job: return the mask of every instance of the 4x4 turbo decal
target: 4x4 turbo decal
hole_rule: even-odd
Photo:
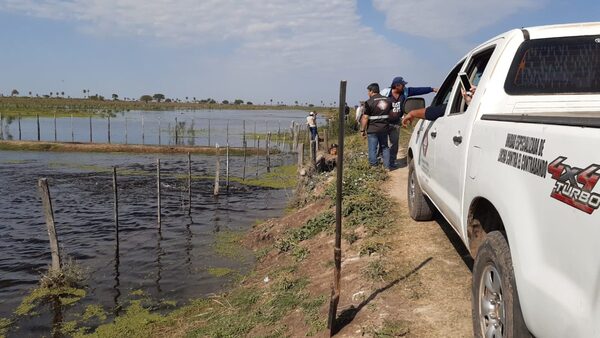
[[[548,171],[556,181],[554,188],[551,194],[552,197],[569,205],[585,212],[591,214],[600,207],[600,194],[592,192],[596,184],[600,178],[600,165],[593,164],[584,169],[574,167],[564,164],[567,157],[560,156],[548,165]]]

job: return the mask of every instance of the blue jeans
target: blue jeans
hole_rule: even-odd
[[[317,127],[309,127],[309,128],[311,135],[311,140],[315,140],[317,136]]]
[[[367,134],[368,144],[368,156],[370,165],[373,166],[377,165],[377,157],[378,147],[380,147],[382,152],[383,162],[383,166],[388,169],[390,169],[390,153],[388,145],[388,132],[381,132],[379,133],[373,133]]]

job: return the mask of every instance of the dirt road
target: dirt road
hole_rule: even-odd
[[[386,255],[388,259],[387,264],[395,266],[401,272],[395,280],[374,287],[366,293],[370,298],[350,323],[343,328],[337,336],[342,337],[371,336],[439,337],[472,337],[471,307],[470,298],[471,275],[470,268],[472,261],[459,239],[449,226],[442,221],[424,222],[415,222],[408,216],[406,194],[406,186],[408,169],[404,168],[390,172],[390,184],[386,184],[389,194],[395,199],[403,217],[397,221],[402,223],[391,242],[394,243]],[[345,290],[351,290],[355,297],[357,286],[349,279]]]

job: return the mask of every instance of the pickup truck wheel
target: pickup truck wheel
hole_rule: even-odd
[[[486,239],[480,247],[474,263],[472,291],[472,312],[474,332],[475,337],[497,338],[504,337],[531,337],[523,319],[516,287],[509,247],[503,235],[498,231],[493,231],[487,234]]]
[[[408,182],[407,186],[408,200],[409,211],[411,218],[417,221],[428,221],[433,219],[433,212],[430,203],[427,199],[427,197],[423,194],[421,189],[417,180],[416,173],[414,167],[414,161],[415,160],[411,159],[409,165]]]

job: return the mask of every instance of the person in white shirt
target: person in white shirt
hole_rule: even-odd
[[[318,136],[317,129],[316,117],[316,113],[311,111],[307,117],[306,120],[307,120],[307,124],[309,128],[311,135],[311,140],[315,140]]]

